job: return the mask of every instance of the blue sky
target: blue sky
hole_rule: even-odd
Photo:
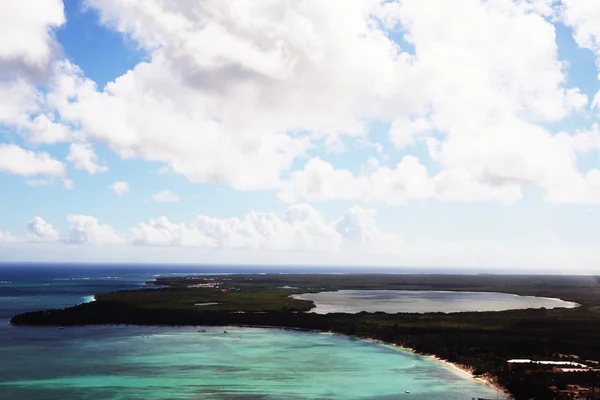
[[[340,264],[506,267],[573,272],[599,271],[598,230],[600,219],[599,105],[593,100],[599,91],[600,24],[591,1],[462,0],[453,7],[439,0],[358,1],[350,6],[339,1],[277,4],[265,0],[247,4],[212,0],[134,3],[121,0],[51,0],[38,9],[27,4],[3,6],[0,36],[14,40],[0,45],[0,202],[0,261],[28,260],[151,261],[156,259],[189,261]],[[118,181],[125,191],[111,189]]]

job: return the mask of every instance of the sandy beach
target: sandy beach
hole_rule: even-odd
[[[411,352],[431,359],[443,364],[458,373],[466,376],[488,387],[496,392],[504,399],[512,399],[512,395],[490,378],[481,376],[475,376],[470,369],[464,366],[447,361],[438,357],[438,356],[420,353],[414,349],[400,345],[388,343],[379,339],[369,338],[364,338],[364,339],[393,347],[402,350]]]
[[[385,345],[401,350],[407,351],[426,357],[444,365],[458,373],[476,381],[486,386],[494,391],[504,399],[508,400],[513,399],[512,395],[502,387],[497,384],[493,379],[481,376],[475,376],[468,367],[453,363],[434,355],[420,353],[412,348],[386,342],[379,339],[368,337],[358,337],[358,338]],[[242,325],[239,324],[234,326],[242,327],[257,328],[275,329],[294,330],[312,332],[321,334],[344,335],[336,332],[328,332],[316,330],[297,328],[284,328],[280,326],[264,326]]]

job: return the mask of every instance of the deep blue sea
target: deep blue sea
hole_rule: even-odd
[[[93,326],[60,329],[53,327],[14,327],[8,324],[10,317],[20,312],[70,306],[92,300],[94,294],[110,291],[136,289],[159,276],[225,273],[317,272],[313,268],[284,267],[161,266],[73,264],[0,264],[0,399],[146,399],[341,399],[380,400],[404,398],[423,399],[503,398],[499,393],[431,359],[377,343],[342,336],[273,329],[257,329],[233,327],[207,328],[205,333],[198,333],[198,327]],[[357,269],[329,268],[318,272],[362,272]],[[409,268],[392,272],[416,272]]]

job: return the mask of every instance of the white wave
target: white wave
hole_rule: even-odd
[[[96,301],[96,299],[94,295],[90,295],[92,296],[87,296],[83,297],[83,303],[90,303]]]

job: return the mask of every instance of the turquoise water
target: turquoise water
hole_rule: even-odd
[[[114,290],[133,289],[163,273],[156,270],[94,269],[85,268],[27,270],[0,268],[0,340],[0,398],[13,400],[30,399],[263,399],[429,399],[502,398],[487,387],[454,371],[433,360],[377,343],[342,336],[294,331],[229,327],[223,328],[204,328],[208,332],[198,333],[199,327],[172,327],[100,326],[67,328],[13,327],[8,324],[9,316],[28,310],[68,306],[90,300],[94,294]]]
[[[492,292],[427,291],[391,290],[341,290],[337,291],[293,295],[294,298],[312,300],[316,306],[311,312],[322,314],[339,312],[344,313],[358,313],[362,311],[396,313],[400,312],[411,313],[443,312],[445,313],[487,311],[497,311],[534,308],[573,308],[579,304],[558,299],[527,296],[521,296],[513,294]]]
[[[207,333],[199,333],[196,328],[84,327],[67,329],[43,328],[32,334],[30,328],[14,328],[27,330],[14,346],[0,348],[0,360],[16,360],[0,365],[0,391],[6,399],[142,399],[396,399],[400,398],[423,399],[462,399],[476,397],[495,398],[496,394],[486,387],[451,370],[433,360],[377,343],[335,335],[268,329],[234,328],[205,328]]]

